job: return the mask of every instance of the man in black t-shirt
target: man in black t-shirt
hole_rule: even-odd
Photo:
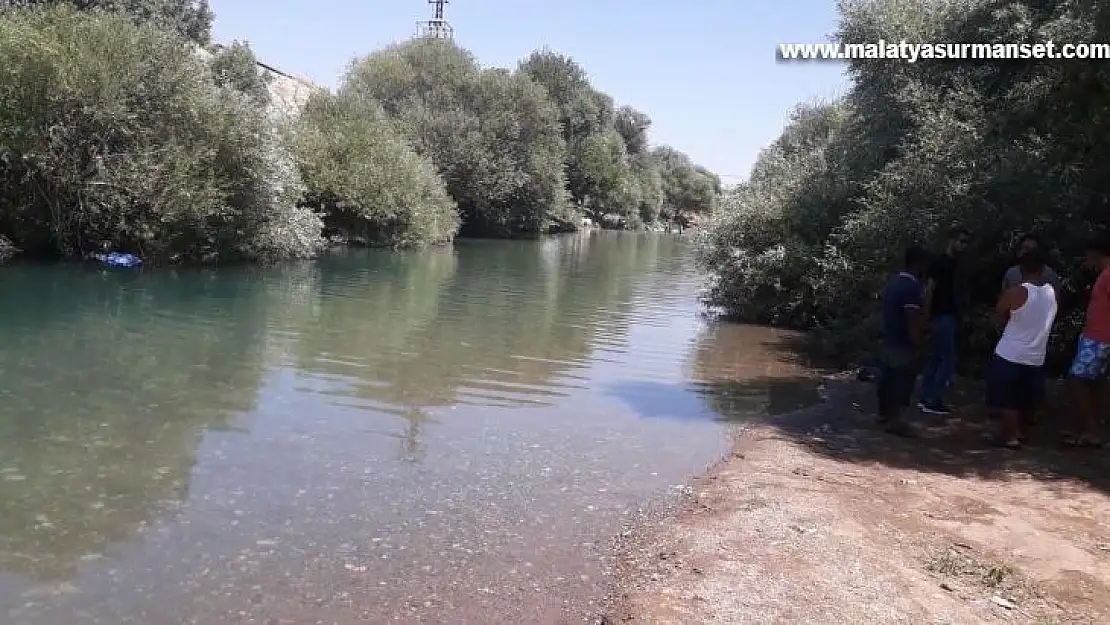
[[[944,415],[950,414],[951,410],[944,404],[944,394],[956,371],[957,357],[956,337],[961,315],[960,281],[961,275],[957,260],[968,247],[970,235],[966,229],[958,226],[950,229],[945,252],[934,260],[928,274],[926,289],[926,307],[929,317],[931,354],[923,372],[920,409],[925,412]]]

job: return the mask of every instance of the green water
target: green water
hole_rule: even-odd
[[[760,382],[761,368],[747,372],[754,382],[728,397],[728,414],[705,392],[719,373],[759,346],[759,336],[707,327],[697,316],[696,292],[700,284],[683,237],[596,232],[533,242],[468,242],[420,253],[355,252],[279,267],[144,272],[16,265],[0,269],[0,577],[0,621],[9,624],[363,622],[514,622],[557,622],[587,611],[602,589],[606,542],[637,509],[712,461],[723,450],[722,418],[764,411],[793,391]]]

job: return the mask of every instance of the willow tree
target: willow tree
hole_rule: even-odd
[[[1065,296],[1058,327],[1065,340],[1054,341],[1056,363],[1067,356],[1085,298],[1086,276],[1076,263],[1085,237],[1110,226],[1110,161],[1102,137],[1110,125],[1110,76],[1098,60],[1031,59],[990,62],[979,60],[921,61],[914,64],[862,59],[849,61],[852,88],[841,101],[799,113],[773,147],[761,154],[748,183],[725,202],[701,258],[717,279],[709,302],[743,318],[774,319],[813,330],[830,351],[849,358],[874,341],[879,331],[875,295],[887,272],[897,266],[900,251],[911,242],[938,247],[948,227],[955,221],[973,229],[976,243],[969,252],[969,297],[973,310],[985,311],[995,294],[1017,233],[1035,229],[1048,241],[1054,264],[1075,288]],[[1110,33],[1110,7],[1103,3],[966,0],[955,1],[859,0],[842,3],[838,40],[847,43],[882,40],[990,43],[1054,41],[1058,45],[1106,40]],[[971,314],[967,330],[976,358],[986,357],[994,332],[983,315]],[[811,297],[784,297],[784,285]]]
[[[447,41],[420,39],[383,49],[353,63],[340,90],[340,96],[370,98],[378,101],[419,154],[431,160],[446,183],[447,190],[460,208],[463,234],[504,236],[545,232],[568,215],[562,164],[565,147],[559,128],[557,110],[541,87],[522,74],[501,69],[482,69],[471,54]]]

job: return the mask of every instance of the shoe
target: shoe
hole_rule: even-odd
[[[894,419],[882,424],[882,429],[888,433],[905,438],[916,438],[916,431],[907,423],[899,419]]]
[[[921,401],[918,405],[918,409],[925,413],[937,415],[951,415],[952,410],[942,404],[928,404]]]

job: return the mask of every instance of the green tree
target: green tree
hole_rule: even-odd
[[[774,146],[762,153],[749,181],[726,200],[704,242],[701,259],[715,276],[709,303],[740,317],[771,320],[810,329],[828,350],[849,360],[875,341],[879,328],[875,294],[907,244],[918,243],[937,247],[954,221],[975,230],[976,245],[969,251],[970,353],[983,360],[996,333],[985,318],[1017,232],[1038,230],[1051,245],[1057,267],[1076,290],[1064,296],[1052,363],[1065,359],[1084,303],[1085,276],[1076,263],[1085,237],[1110,225],[1107,147],[1096,139],[1109,129],[1110,107],[1105,98],[1110,79],[1097,61],[1030,59],[991,63],[980,60],[924,60],[912,64],[863,59],[850,61],[851,91],[839,102],[800,109]],[[908,41],[996,44],[1053,41],[1058,45],[1105,40],[1110,36],[1110,6],[1101,3],[1039,2],[862,0],[842,2],[839,42]]]
[[[614,125],[624,142],[626,151],[630,155],[640,155],[646,152],[649,146],[648,134],[651,126],[651,119],[645,114],[629,106],[622,106],[615,112]]]
[[[0,0],[0,11],[41,7],[71,6],[80,10],[116,12],[128,15],[140,23],[152,23],[161,28],[173,31],[188,39],[204,45],[210,42],[212,24],[214,16],[208,0]]]
[[[320,221],[311,211],[295,205],[301,193],[299,180],[264,112],[237,92],[213,85],[208,68],[179,38],[115,14],[86,15],[66,6],[44,11],[13,11],[0,16],[0,64],[5,75],[0,87],[0,233],[29,253],[53,253],[70,259],[109,247],[139,253],[153,261],[255,259],[313,255],[319,244]]]
[[[472,55],[449,42],[423,39],[392,46],[353,63],[339,93],[376,99],[419,153],[434,163],[461,212],[463,234],[504,236],[542,233],[568,218],[562,162],[565,147],[559,133],[557,111],[543,90],[524,75],[500,69],[482,70]]]
[[[570,196],[575,205],[597,220],[610,213],[626,216],[632,208],[621,202],[630,172],[624,140],[614,125],[616,116],[612,98],[593,88],[584,69],[569,57],[546,50],[539,50],[521,62],[519,70],[544,86],[556,105],[567,149],[565,164]]]
[[[268,106],[272,100],[269,88],[270,77],[259,67],[257,58],[247,43],[236,41],[229,46],[220,46],[209,61],[211,71],[217,85],[231,87],[245,93],[261,106]]]
[[[323,207],[328,233],[367,244],[403,247],[451,241],[459,225],[457,210],[430,162],[417,154],[394,127],[378,103],[351,91],[344,91],[337,96],[323,91],[313,94],[301,114],[293,136],[308,194],[308,203]]]

